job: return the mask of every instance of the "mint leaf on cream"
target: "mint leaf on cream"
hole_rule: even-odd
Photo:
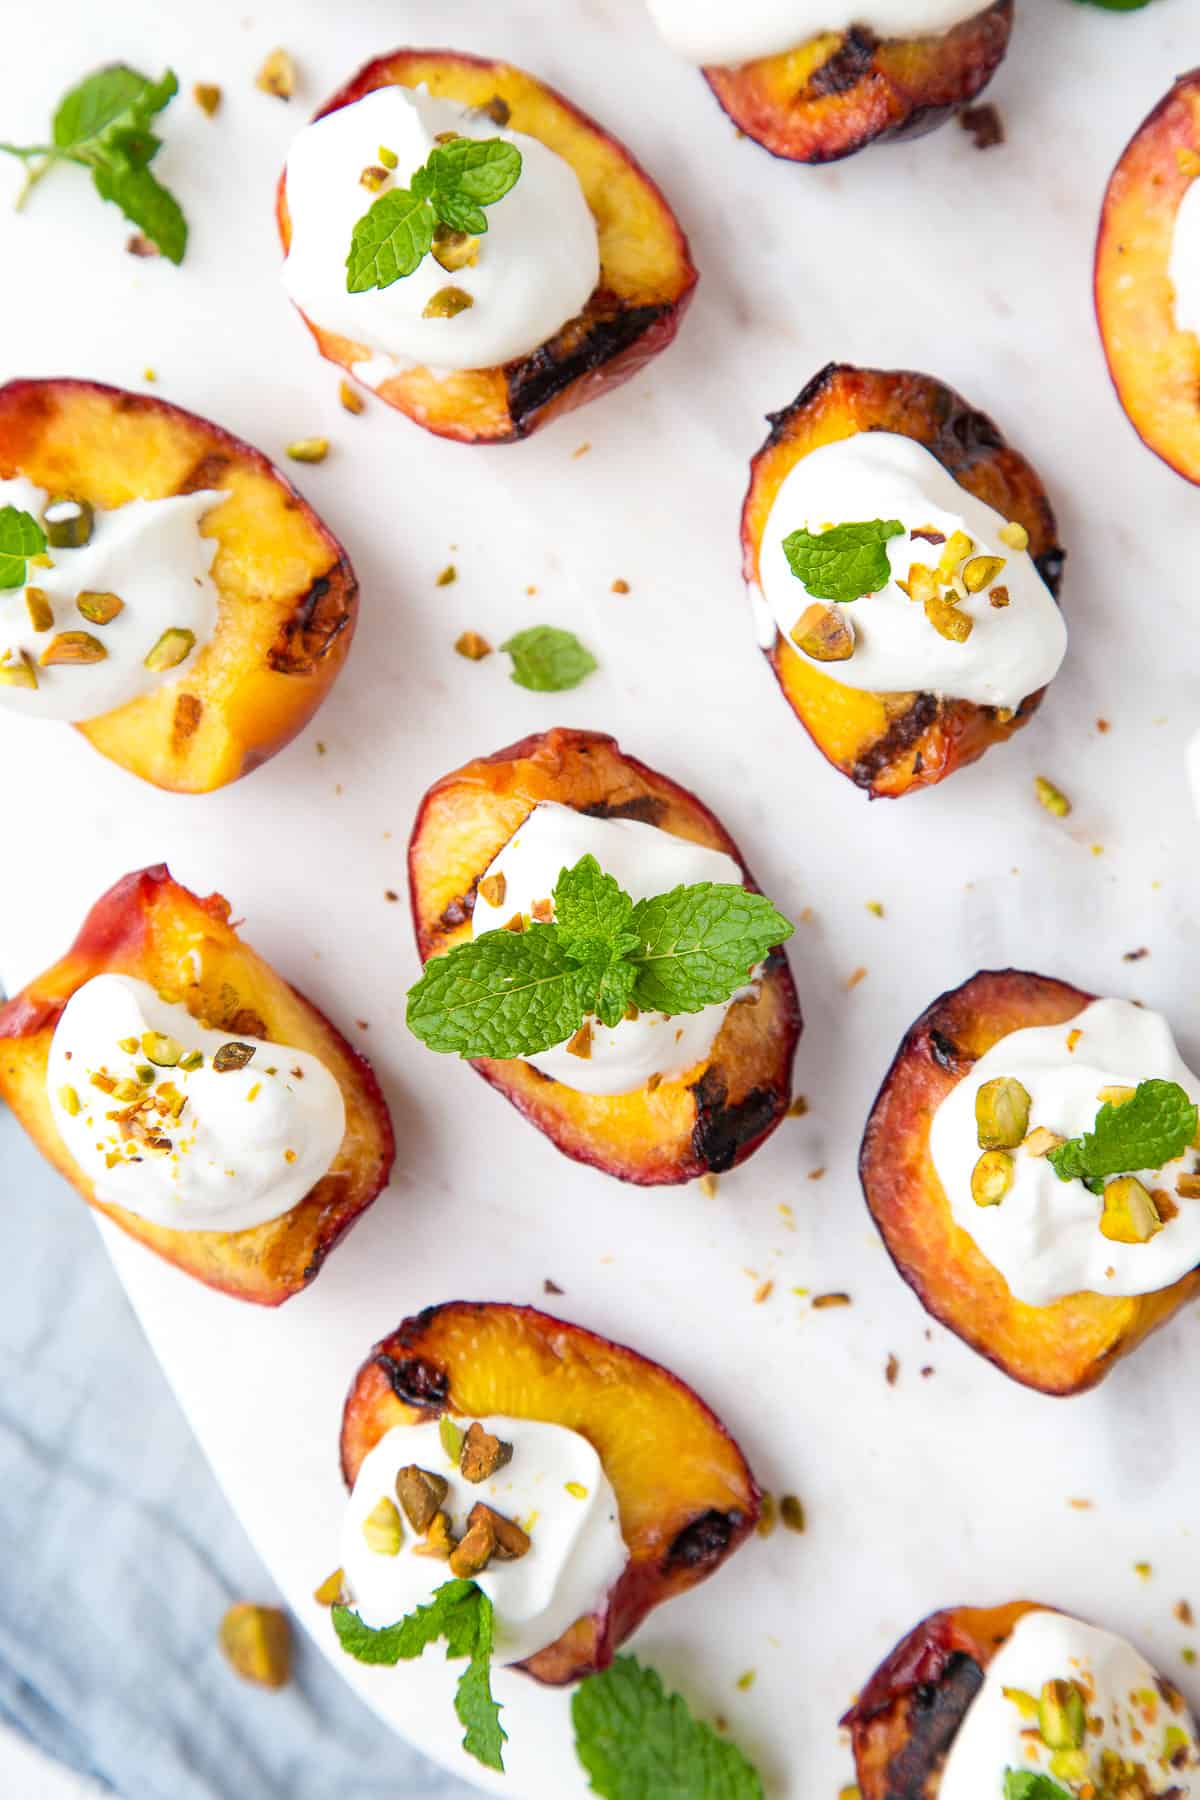
[[[666,1693],[658,1674],[629,1655],[619,1655],[607,1670],[585,1677],[570,1702],[578,1758],[588,1776],[592,1792],[609,1800],[764,1800],[761,1777],[738,1747],[692,1716],[682,1696]]]
[[[1060,1180],[1080,1179],[1086,1184],[1143,1169],[1159,1169],[1182,1154],[1197,1135],[1198,1108],[1177,1083],[1154,1078],[1138,1084],[1133,1097],[1121,1104],[1102,1104],[1092,1130],[1070,1139],[1047,1154]]]
[[[784,538],[782,547],[792,572],[812,597],[846,603],[881,590],[892,577],[885,543],[906,530],[898,520],[836,524],[816,535],[801,527]]]
[[[723,1002],[747,983],[751,969],[775,946],[790,937],[794,928],[765,897],[731,884],[698,883],[641,902],[634,908],[631,924],[640,941],[632,957],[639,973],[632,997],[641,1009],[668,1013],[694,1013],[711,1004]]]
[[[487,1766],[503,1773],[502,1746],[507,1736],[499,1722],[499,1710],[491,1691],[490,1675],[494,1633],[494,1615],[491,1601],[473,1581],[451,1580],[437,1589],[430,1600],[397,1623],[379,1630],[367,1626],[353,1609],[338,1605],[332,1609],[333,1626],[343,1649],[362,1664],[393,1666],[400,1661],[419,1658],[427,1646],[445,1638],[448,1659],[469,1658],[469,1666],[458,1679],[455,1709],[465,1729],[463,1749]]]
[[[28,512],[7,505],[0,509],[0,589],[12,589],[23,585],[26,581],[28,561],[30,557],[44,553],[47,548],[46,536],[41,526]]]
[[[456,137],[435,147],[424,164],[411,175],[407,188],[396,187],[383,191],[354,226],[347,261],[347,292],[355,293],[386,288],[415,272],[431,249],[438,226],[478,236],[487,233],[488,223],[484,208],[498,202],[516,184],[522,169],[521,152],[507,140]]]
[[[408,993],[407,1022],[410,1030],[432,1050],[468,1057],[511,1058],[536,1054],[568,1040],[578,1028],[596,995],[588,990],[587,974],[569,954],[562,936],[554,926],[535,922],[522,931],[492,930],[427,961],[422,977]]]
[[[1070,1793],[1057,1782],[1043,1773],[1032,1771],[1020,1771],[1010,1768],[1005,1771],[1003,1800],[1072,1800]]]

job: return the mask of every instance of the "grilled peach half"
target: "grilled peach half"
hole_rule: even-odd
[[[582,313],[536,350],[503,366],[445,373],[418,366],[397,371],[376,387],[380,398],[436,434],[464,442],[501,443],[520,438],[633,376],[674,339],[698,278],[685,235],[663,195],[626,148],[549,86],[515,66],[461,53],[403,49],[371,61],[318,112],[319,118],[385,85],[423,86],[435,97],[489,111],[499,123],[541,141],[573,167],[597,224],[601,268],[598,284]],[[370,350],[305,319],[323,355],[353,374],[354,365],[370,360]],[[277,220],[285,253],[291,238],[285,174],[278,185]]]
[[[1177,216],[1186,192],[1200,173],[1200,71],[1183,74],[1136,132],[1112,174],[1103,204],[1095,260],[1095,306],[1108,367],[1121,404],[1142,441],[1186,479],[1200,484],[1200,340],[1194,332],[1176,327],[1175,298],[1169,270]]]
[[[791,50],[733,67],[708,67],[703,72],[717,100],[739,130],[782,159],[817,165],[841,159],[875,142],[919,136],[935,128],[984,89],[1005,56],[1013,24],[1013,0],[995,0],[975,16],[940,34],[900,40],[882,39],[865,26],[825,32]]]
[[[566,1154],[634,1184],[663,1186],[730,1169],[754,1151],[777,1125],[789,1103],[792,1065],[802,1019],[785,953],[777,947],[767,958],[757,998],[733,1004],[707,1062],[653,1088],[616,1096],[593,1096],[570,1089],[521,1060],[477,1059],[473,1067]],[[558,728],[473,761],[437,782],[422,801],[408,852],[414,928],[423,961],[468,937],[478,881],[534,805],[552,800],[596,816],[636,819],[731,855],[745,868],[736,846],[712,813],[687,791],[623,752],[611,736]]]
[[[67,954],[0,1009],[0,1095],[50,1162],[98,1212],[183,1272],[240,1300],[275,1307],[311,1283],[331,1249],[386,1186],[395,1150],[387,1107],[369,1066],[316,1009],[241,941],[229,923],[230,905],[218,894],[201,900],[182,886],[160,865],[126,876],[94,905]],[[68,1001],[87,981],[107,972],[143,979],[166,999],[183,1004],[193,1016],[244,1038],[264,1038],[320,1058],[341,1087],[347,1118],[344,1140],[330,1169],[304,1199],[284,1216],[239,1232],[183,1231],[157,1225],[123,1208],[98,1201],[88,1178],[70,1156],[56,1127],[47,1093],[47,1065],[53,1033]]]
[[[615,1652],[654,1607],[711,1576],[748,1536],[758,1517],[761,1493],[736,1443],[708,1407],[676,1376],[632,1350],[527,1306],[458,1301],[430,1307],[405,1321],[372,1349],[355,1377],[344,1408],[340,1465],[351,1487],[367,1454],[392,1427],[421,1423],[448,1411],[460,1417],[498,1415],[545,1421],[577,1431],[594,1446],[616,1495],[629,1561],[601,1611],[581,1619],[520,1667],[540,1681],[559,1686],[609,1665]]]
[[[344,549],[285,478],[259,452],[217,427],[160,399],[83,380],[16,380],[0,388],[0,477],[24,476],[43,489],[112,509],[137,498],[158,499],[214,488],[227,495],[203,519],[202,528],[218,545],[212,571],[219,598],[217,631],[177,678],[78,728],[100,753],[159,788],[192,793],[208,792],[232,782],[272,757],[305,727],[328,693],[348,653],[357,617],[359,588]]]
[[[1026,1601],[985,1609],[959,1607],[934,1613],[913,1629],[876,1670],[841,1723],[850,1731],[861,1800],[930,1800],[937,1795],[947,1753],[983,1683],[988,1666],[1024,1614],[1041,1609]]]
[[[771,432],[751,463],[751,478],[742,513],[743,573],[752,591],[757,589],[763,536],[775,498],[795,463],[814,449],[873,429],[904,435],[925,446],[964,489],[1028,530],[1030,555],[1056,598],[1066,557],[1058,545],[1055,517],[1039,478],[1028,462],[1007,444],[995,424],[945,384],[922,374],[831,364],[822,369],[786,409],[769,417]],[[1040,703],[1044,689],[1027,697],[1011,715],[994,707],[917,692],[871,693],[848,687],[800,654],[778,631],[766,654],[785,697],[824,757],[872,797],[895,797],[937,783],[1025,725]]]
[[[1040,1307],[1015,1300],[1004,1278],[955,1222],[929,1153],[932,1116],[951,1089],[994,1044],[1017,1029],[1063,1024],[1083,1010],[1094,997],[1059,980],[1009,970],[980,973],[935,1001],[908,1031],[878,1094],[861,1143],[860,1174],[865,1198],[891,1257],[928,1312],[1019,1383],[1052,1395],[1076,1394],[1097,1385],[1117,1362],[1200,1291],[1200,1272],[1191,1273],[1168,1288],[1139,1297],[1112,1297],[1083,1292]]]

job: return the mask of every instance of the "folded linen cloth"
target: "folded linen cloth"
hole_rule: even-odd
[[[0,1199],[5,1223],[0,1274],[0,1691],[0,1718],[104,1788],[129,1800],[464,1800],[474,1791],[436,1768],[378,1723],[297,1630],[292,1683],[277,1693],[249,1687],[233,1675],[217,1647],[218,1621],[236,1599],[277,1603],[277,1596],[207,1466],[133,1317],[84,1206],[38,1156],[8,1113],[0,1107]]]

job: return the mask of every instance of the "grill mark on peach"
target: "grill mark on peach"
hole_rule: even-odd
[[[931,1027],[929,1033],[929,1047],[934,1061],[945,1071],[958,1077],[966,1073],[976,1059],[970,1054],[963,1052],[951,1038],[936,1028]]]
[[[195,462],[175,491],[179,496],[221,487],[234,459],[227,453],[216,449],[205,453]]]
[[[645,792],[620,801],[599,801],[579,809],[586,816],[607,819],[631,819],[652,825],[658,825],[668,811],[667,803],[660,797]]]
[[[445,1406],[449,1392],[450,1380],[445,1369],[427,1359],[417,1356],[396,1358],[387,1353],[381,1353],[374,1359],[387,1378],[394,1392],[404,1403],[418,1408],[439,1411]]]
[[[706,1068],[700,1079],[691,1089],[696,1105],[696,1120],[692,1133],[692,1151],[707,1171],[720,1174],[733,1167],[742,1148],[765,1133],[778,1116],[785,1101],[781,1093],[755,1087],[738,1102],[729,1105],[727,1081],[719,1066],[714,1064]]]
[[[831,96],[847,92],[871,72],[874,55],[880,41],[874,33],[863,27],[852,26],[837,49],[812,75],[800,98]]]
[[[869,789],[877,777],[887,769],[893,761],[911,747],[936,720],[940,703],[932,693],[920,693],[907,709],[895,719],[889,727],[854,764],[850,775],[857,785]]]
[[[921,1682],[912,1692],[906,1711],[907,1737],[901,1749],[888,1761],[881,1800],[922,1800],[935,1794],[947,1751],[957,1734],[968,1709],[982,1687],[984,1676],[981,1666],[963,1651],[952,1651],[936,1681]]]
[[[323,575],[315,578],[306,592],[300,596],[267,655],[268,666],[275,672],[288,675],[308,675],[316,664],[331,652],[338,640],[351,624],[356,587],[344,562],[339,560]]]
[[[602,299],[598,291],[580,320],[571,322],[556,337],[524,359],[508,365],[505,372],[508,403],[516,436],[527,434],[539,413],[573,382],[623,354],[674,309],[665,305],[623,306],[615,302],[619,310],[604,316],[593,315],[590,309]]]
[[[720,1562],[728,1551],[731,1540],[744,1521],[744,1515],[737,1511],[726,1513],[711,1508],[693,1520],[676,1534],[663,1558],[663,1569],[669,1572],[682,1569],[694,1573],[706,1573]]]

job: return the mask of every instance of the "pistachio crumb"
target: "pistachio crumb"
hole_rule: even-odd
[[[865,903],[866,909],[871,915],[877,918],[883,918],[885,915],[885,910],[883,904],[878,901],[869,901]]]
[[[772,1535],[778,1522],[778,1506],[772,1493],[764,1491],[761,1497],[759,1517],[756,1526],[756,1534],[763,1539]]]
[[[719,1190],[719,1177],[710,1171],[700,1176],[697,1184],[702,1195],[708,1199],[714,1198]]]
[[[593,1035],[591,1021],[586,1019],[565,1045],[567,1053],[584,1060],[590,1059],[592,1054],[592,1041]]]
[[[1146,1561],[1138,1561],[1133,1566],[1134,1573],[1142,1580],[1148,1580],[1152,1574],[1152,1566],[1150,1562]]]
[[[814,1310],[818,1310],[848,1306],[852,1303],[850,1294],[843,1292],[830,1292],[814,1296],[812,1300],[812,1306]]]
[[[894,1353],[888,1355],[885,1367],[885,1380],[889,1386],[895,1386],[898,1379],[900,1368],[899,1360]]]
[[[846,987],[848,991],[852,990],[866,978],[868,972],[865,966],[860,966],[853,971],[846,981]]]
[[[342,380],[339,385],[339,399],[343,409],[354,415],[359,415],[363,413],[367,404],[361,393],[346,380]]]
[[[436,587],[446,587],[457,581],[458,573],[456,566],[452,563],[446,565],[438,574],[435,581]]]
[[[775,1284],[772,1279],[766,1279],[759,1284],[753,1295],[753,1303],[757,1305],[765,1303],[773,1292]]]
[[[242,1679],[277,1690],[287,1684],[290,1674],[290,1629],[285,1614],[276,1608],[239,1603],[229,1609],[222,1620],[219,1632],[220,1648],[234,1670]]]
[[[808,1099],[803,1095],[797,1095],[791,1102],[787,1110],[786,1116],[792,1118],[800,1118],[806,1116],[810,1110]]]
[[[1016,551],[1023,551],[1028,548],[1029,540],[1029,534],[1025,527],[1016,521],[1009,521],[998,530],[997,536],[1007,547]]]
[[[794,1533],[801,1534],[806,1530],[806,1516],[803,1504],[799,1498],[793,1494],[786,1494],[779,1500],[779,1514],[780,1520],[786,1529]]]
[[[493,648],[489,641],[476,631],[466,630],[455,640],[454,647],[457,654],[471,661],[479,661],[493,653]]]
[[[631,591],[629,582],[622,578],[616,578],[611,585],[611,592],[622,595],[628,594]]]
[[[292,58],[285,49],[278,47],[268,54],[255,77],[255,84],[260,91],[286,101],[292,98],[296,85],[296,69]]]
[[[747,1691],[753,1686],[756,1676],[756,1671],[752,1668],[744,1671],[738,1678],[736,1684],[737,1688],[741,1691]]]
[[[564,1483],[565,1491],[574,1498],[581,1500],[588,1498],[588,1488],[583,1484],[574,1480]]]
[[[222,98],[222,91],[219,85],[201,82],[193,84],[192,92],[193,100],[208,117],[213,117],[219,109]]]
[[[319,435],[295,440],[286,446],[286,454],[290,460],[304,464],[319,464],[325,460],[330,450],[329,440]]]

